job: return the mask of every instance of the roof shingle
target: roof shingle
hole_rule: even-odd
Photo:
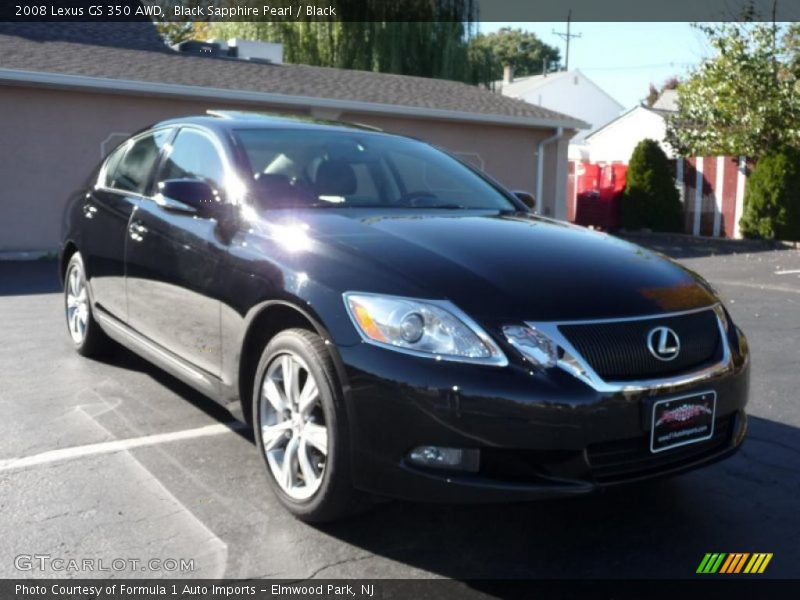
[[[28,71],[78,75],[100,78],[174,84],[343,100],[501,116],[546,120],[569,127],[578,127],[582,124],[577,119],[473,86],[453,81],[373,72],[289,64],[266,64],[234,59],[206,57],[175,52],[166,46],[151,23],[28,23],[24,24],[0,24],[0,68]]]

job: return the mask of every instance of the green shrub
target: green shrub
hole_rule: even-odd
[[[627,229],[634,229],[648,228],[654,231],[676,232],[683,229],[683,210],[668,159],[658,143],[651,139],[644,139],[635,147],[629,162],[625,189],[621,198],[621,225]]]
[[[747,181],[744,200],[744,213],[740,221],[740,228],[744,237],[800,241],[800,150],[788,147],[781,147],[769,151],[760,158]]]

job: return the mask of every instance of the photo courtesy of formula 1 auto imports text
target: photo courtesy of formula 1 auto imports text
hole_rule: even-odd
[[[15,0],[0,5],[0,402],[0,597],[16,600],[464,599],[797,598],[800,591],[800,6],[791,0],[640,1],[606,0]]]

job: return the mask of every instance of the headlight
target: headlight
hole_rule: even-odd
[[[387,348],[436,359],[504,366],[508,364],[505,356],[484,330],[452,304],[446,301],[426,300],[358,293],[346,293],[344,297],[346,306],[353,321],[365,341]]]

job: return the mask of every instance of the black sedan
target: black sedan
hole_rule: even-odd
[[[70,202],[64,218],[62,264],[67,325],[76,350],[87,356],[103,352],[114,339],[221,403],[252,425],[272,489],[291,513],[310,521],[332,520],[354,511],[374,496],[456,502],[532,499],[577,494],[705,465],[734,453],[745,437],[749,371],[747,341],[711,288],[697,275],[657,254],[607,235],[536,216],[519,199],[490,178],[423,142],[355,126],[239,113],[218,113],[163,122],[133,136],[109,154]]]

